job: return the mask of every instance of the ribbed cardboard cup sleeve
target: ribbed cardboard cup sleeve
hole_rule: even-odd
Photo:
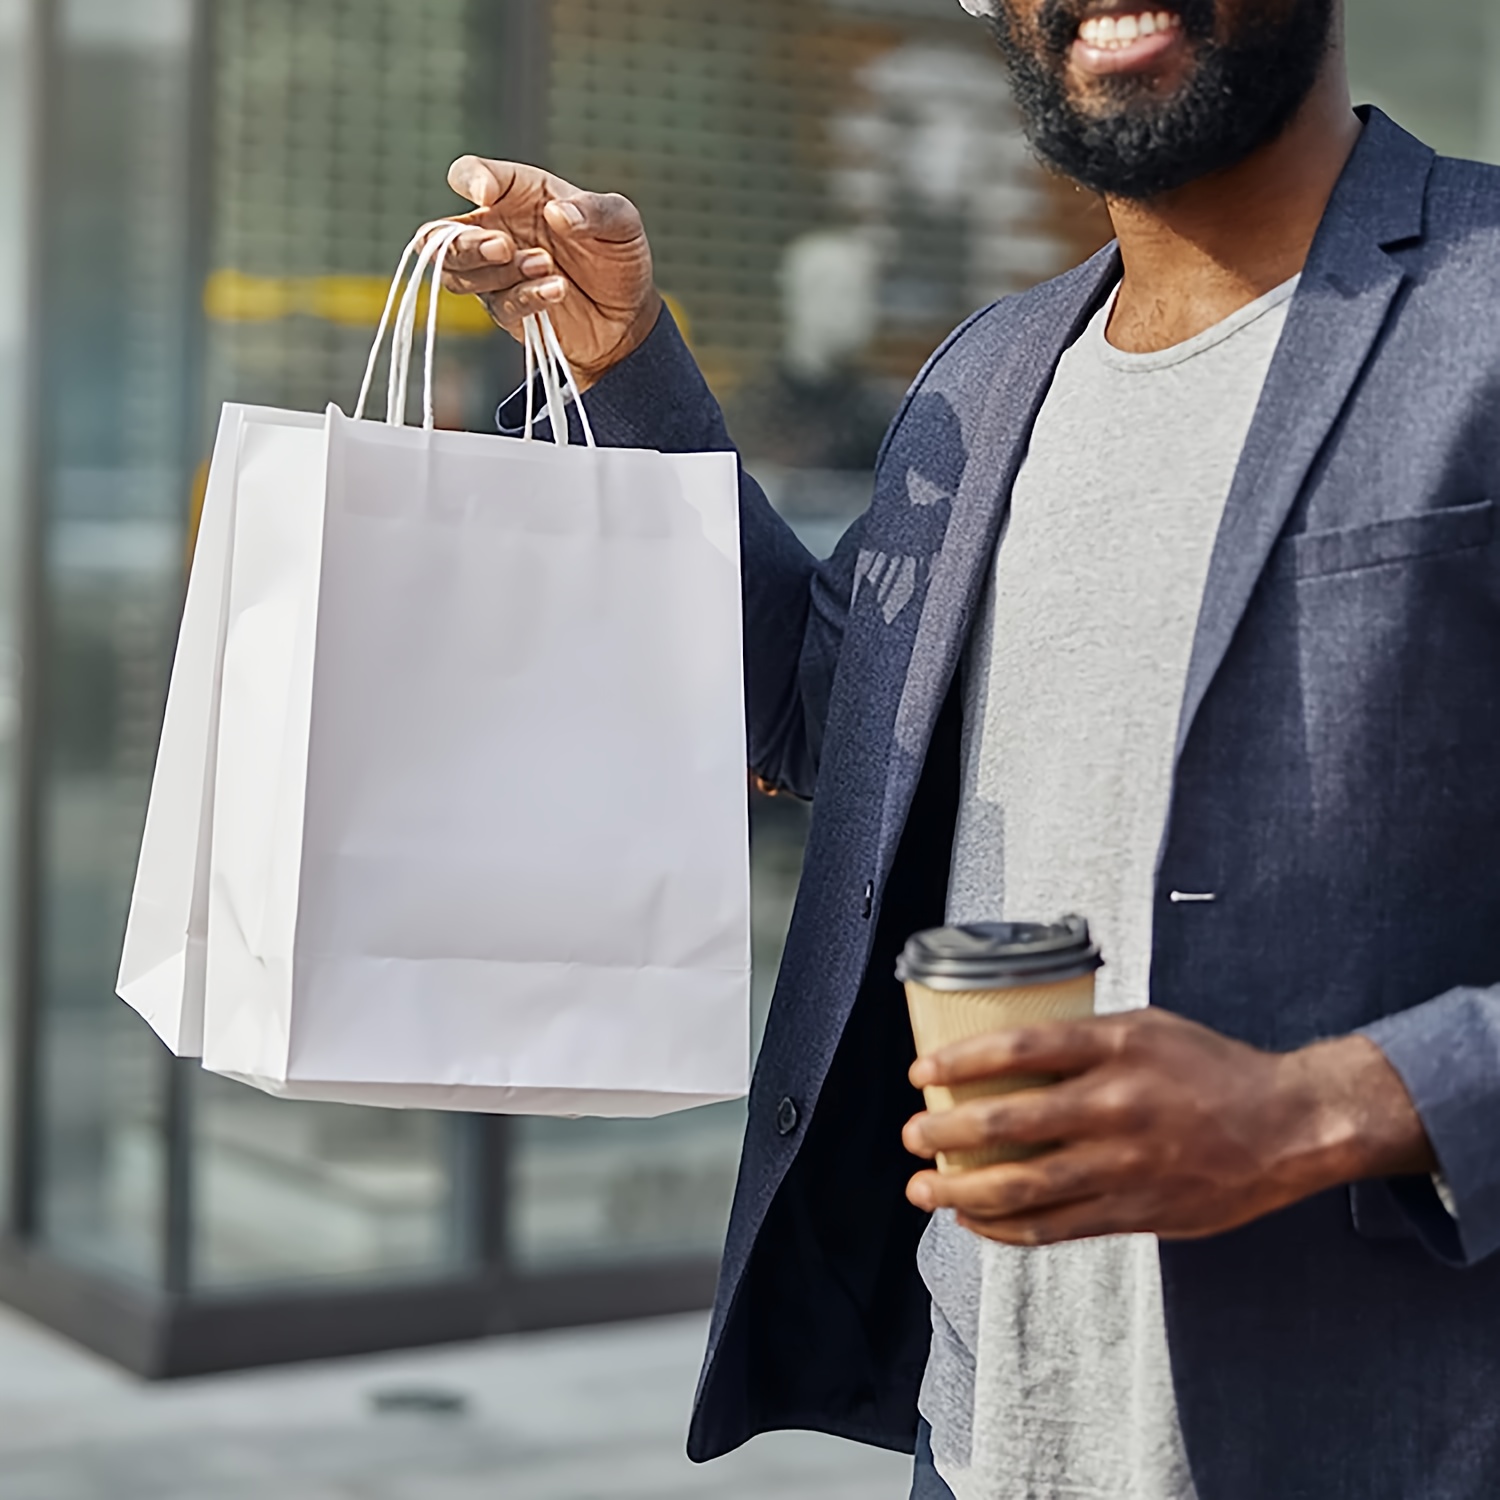
[[[1084,1019],[1095,1014],[1095,976],[1091,973],[1060,982],[1027,987],[964,991],[939,991],[908,979],[905,986],[918,1055],[925,1055],[969,1038],[1038,1023]],[[939,1114],[972,1099],[997,1096],[1055,1083],[1053,1075],[1025,1075],[971,1083],[954,1088],[930,1087],[923,1091],[928,1110]],[[938,1153],[938,1171],[951,1174],[1035,1155],[1038,1148],[1003,1145],[978,1151]]]

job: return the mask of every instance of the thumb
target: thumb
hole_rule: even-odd
[[[452,190],[481,209],[497,203],[510,192],[523,168],[514,163],[486,159],[473,155],[465,155],[456,159],[448,169],[447,180]]]
[[[544,214],[549,226],[559,235],[586,236],[614,241],[626,242],[643,232],[639,212],[630,200],[619,194],[598,194],[586,192],[572,192],[555,198],[545,206]]]

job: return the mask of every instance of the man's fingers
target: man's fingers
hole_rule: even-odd
[[[504,231],[486,227],[475,227],[455,237],[448,248],[446,263],[449,268],[462,271],[498,265],[507,265],[514,261],[518,253],[516,243],[510,234]]]
[[[927,1111],[912,1118],[902,1132],[905,1145],[913,1155],[931,1157],[938,1152],[967,1151],[1005,1144],[1043,1145],[1094,1133],[1099,1121],[1101,1103],[1090,1089],[1065,1082],[1045,1087],[1028,1089],[1000,1096],[971,1100],[946,1111]]]
[[[495,267],[487,270],[471,272],[456,272],[444,269],[443,284],[447,290],[459,295],[488,296],[508,291],[523,280],[512,267]]]
[[[507,327],[517,324],[527,316],[540,311],[553,309],[566,298],[569,288],[565,279],[559,276],[538,282],[519,285],[506,292],[485,295],[484,300],[492,316]]]
[[[1107,1020],[1093,1019],[1075,1022],[1057,1022],[990,1033],[960,1042],[917,1060],[909,1072],[913,1086],[953,1085],[1016,1074],[1077,1074],[1104,1062],[1118,1051],[1119,1036]]]
[[[481,210],[502,207],[507,212],[531,214],[542,204],[554,199],[575,200],[587,199],[594,200],[617,196],[587,194],[565,180],[531,164],[465,155],[456,159],[448,170],[448,183],[453,190]],[[602,223],[608,220],[608,209],[601,209]]]
[[[473,155],[465,155],[458,158],[451,164],[447,176],[448,184],[455,192],[480,208],[491,206],[503,199],[515,184],[519,168],[517,164],[486,159]]]
[[[987,1223],[1104,1195],[1109,1190],[1120,1185],[1127,1172],[1118,1152],[1105,1142],[1060,1149],[1023,1162],[1010,1163],[949,1175],[929,1171],[916,1174],[908,1185],[907,1196],[916,1206],[930,1211],[948,1207],[977,1222]]]
[[[619,194],[597,194],[573,190],[546,203],[544,215],[549,225],[557,234],[630,244],[644,232],[638,210],[630,200]]]
[[[498,266],[513,267],[521,278],[538,278],[555,272],[556,266],[550,251],[543,247],[518,245],[513,236],[505,231],[488,228],[475,228],[456,236],[449,246],[445,264],[448,268],[461,273],[475,272]]]
[[[555,264],[547,252],[522,252],[508,264],[494,265],[473,261],[445,266],[444,283],[449,290],[461,294],[485,295],[506,291],[516,285],[547,280],[557,276]]]
[[[1142,1232],[1142,1227],[1130,1214],[1127,1207],[1111,1199],[1095,1197],[1029,1214],[1023,1214],[997,1220],[972,1219],[963,1213],[956,1215],[959,1226],[990,1240],[1022,1248],[1034,1248],[1067,1242]]]

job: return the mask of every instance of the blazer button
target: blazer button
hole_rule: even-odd
[[[800,1116],[798,1108],[794,1100],[785,1096],[778,1105],[775,1121],[778,1134],[784,1137],[791,1135],[798,1127]]]

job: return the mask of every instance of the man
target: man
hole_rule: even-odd
[[[1059,280],[975,314],[915,382],[882,450],[874,502],[827,564],[804,553],[748,477],[742,482],[749,757],[758,775],[798,796],[816,796],[809,859],[752,1097],[746,1149],[690,1450],[706,1459],[763,1430],[804,1425],[899,1449],[919,1442],[918,1496],[1474,1500],[1500,1493],[1500,172],[1438,158],[1379,114],[1349,104],[1338,0],[984,0],[1038,154],[1106,198],[1118,243]],[[534,170],[464,158],[453,185],[479,205],[451,279],[511,328],[546,306],[590,386],[589,411],[607,441],[669,449],[728,447],[720,416],[652,287],[638,215]],[[910,932],[950,917],[1094,920],[1108,964],[1100,994],[1107,1014],[1083,1024],[1026,1028],[918,1060],[915,1083],[1056,1073],[1057,1083],[904,1126],[911,1152],[1007,1141],[1043,1148],[1031,1161],[944,1178],[910,1171],[901,1128],[919,1108],[894,955]]]

